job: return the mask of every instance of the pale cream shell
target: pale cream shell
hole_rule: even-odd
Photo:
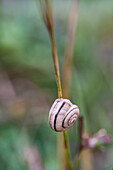
[[[66,99],[60,98],[62,99],[56,99],[51,108],[49,112],[49,121],[50,127],[54,130],[58,132],[63,131],[67,129],[72,126],[77,119],[79,114],[79,110],[78,106],[74,105],[67,99]]]

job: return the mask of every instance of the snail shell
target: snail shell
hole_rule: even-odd
[[[67,99],[60,98],[62,99],[56,99],[51,108],[49,112],[49,121],[50,127],[54,130],[58,132],[66,130],[72,126],[77,119],[79,114],[79,110],[78,106],[74,105]]]

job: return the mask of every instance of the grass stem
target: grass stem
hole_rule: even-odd
[[[71,166],[69,154],[69,150],[68,141],[67,132],[65,130],[63,133],[64,139],[65,153],[66,167],[67,170],[71,170]]]
[[[57,86],[58,92],[58,98],[62,98],[62,91],[60,77],[59,65],[58,60],[57,50],[56,48],[54,35],[53,26],[53,21],[52,10],[50,5],[50,1],[48,0],[40,0],[40,3],[42,10],[41,9],[43,19],[46,27],[48,31],[50,38],[52,50],[53,59],[55,74]],[[63,132],[64,140],[65,153],[66,169],[69,170],[71,169],[70,161],[69,156],[69,149],[68,145],[67,132],[65,132],[67,131]]]

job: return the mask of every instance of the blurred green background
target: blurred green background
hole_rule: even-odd
[[[34,0],[0,0],[0,170],[34,170],[33,167],[37,170],[56,170],[58,166],[57,163],[57,134],[51,130],[48,124],[48,114],[50,106],[57,96],[57,91],[51,52],[51,48],[48,33],[44,25],[40,15],[39,8]],[[73,66],[71,88],[71,101],[80,107],[80,114],[84,116],[85,120],[85,126],[90,134],[96,133],[101,128],[105,128],[113,137],[113,0],[81,0],[79,6],[79,14],[75,40]],[[52,5],[54,17],[54,24],[55,36],[58,52],[60,67],[60,71],[62,71],[63,58],[65,47],[67,32],[68,17],[72,1],[73,0],[52,0]],[[112,144],[106,147],[102,147],[97,151],[93,151],[93,164],[94,170],[109,170],[113,168],[113,146]],[[76,150],[77,140],[77,122],[68,132],[71,151],[71,158],[73,159]]]

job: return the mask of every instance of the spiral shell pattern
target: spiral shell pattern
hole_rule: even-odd
[[[51,128],[55,131],[60,132],[66,130],[72,126],[77,119],[79,114],[79,110],[78,106],[74,105],[67,99],[60,98],[62,99],[56,99],[51,108],[49,112],[49,123]]]

